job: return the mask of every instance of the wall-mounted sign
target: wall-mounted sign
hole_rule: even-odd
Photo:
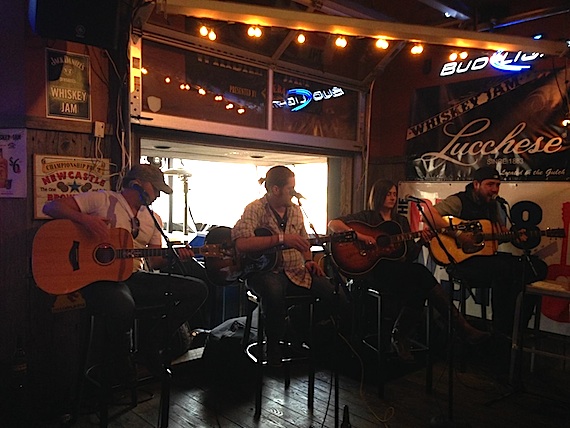
[[[35,196],[34,219],[50,218],[42,213],[42,209],[45,203],[57,199],[72,196],[76,194],[104,189],[110,190],[109,173],[110,159],[81,158],[51,155],[36,155],[34,157],[34,190]]]
[[[548,71],[530,71],[507,76],[499,81],[496,77],[469,80],[416,90],[410,126],[407,133],[408,179],[422,181],[447,181],[470,180],[474,171],[482,166],[494,166],[505,180],[520,181],[570,181],[570,142],[567,128],[561,126],[561,122],[568,112],[566,101],[570,92],[570,85],[565,77],[565,69]]]
[[[514,72],[530,69],[531,67],[530,63],[544,56],[544,54],[534,52],[532,53],[524,53],[521,51],[515,52],[498,51],[490,56],[481,56],[476,58],[463,61],[452,61],[444,64],[441,69],[440,74],[442,77],[478,71],[482,70],[489,66],[501,71]]]
[[[90,91],[90,64],[88,56],[48,49],[47,48],[46,53],[47,81],[46,88],[47,117],[74,119],[87,121],[91,120],[91,110],[90,106],[91,102]]]
[[[300,88],[289,89],[286,93],[284,99],[280,100],[273,100],[273,108],[288,108],[293,112],[298,111],[308,106],[313,101],[317,102],[343,96],[345,93],[342,88],[334,86],[334,87],[327,89],[319,90],[312,92],[308,89]]]
[[[26,129],[0,129],[0,198],[26,198],[27,194],[27,190],[26,133]]]

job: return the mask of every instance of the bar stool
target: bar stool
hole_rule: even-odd
[[[265,347],[266,347],[264,319],[265,315],[262,310],[261,297],[257,295],[252,291],[247,289],[246,294],[249,305],[249,309],[247,313],[245,329],[242,344],[244,350],[246,354],[256,365],[255,417],[259,417],[261,413],[261,405],[264,369],[268,364]],[[285,389],[288,389],[290,385],[290,363],[305,362],[308,364],[308,384],[307,405],[312,411],[314,398],[315,371],[312,345],[313,341],[313,325],[314,305],[317,300],[314,296],[308,295],[286,296],[283,303],[287,311],[295,305],[307,305],[309,313],[308,345],[303,343],[303,350],[307,352],[302,355],[294,355],[292,352],[292,344],[289,342],[281,342],[281,346],[284,350],[282,360],[285,377]],[[253,343],[248,343],[255,308],[258,308],[258,331],[257,338]]]
[[[547,280],[532,283],[525,286],[524,290],[519,293],[516,303],[512,339],[509,378],[511,385],[520,384],[522,377],[522,358],[523,352],[527,352],[531,354],[531,372],[534,370],[535,356],[540,355],[567,361],[570,361],[570,356],[545,350],[540,348],[540,339],[544,337],[548,337],[554,340],[559,340],[565,345],[570,344],[570,339],[566,336],[562,336],[540,331],[541,305],[542,296],[549,296],[568,300],[570,306],[570,289],[569,285],[562,282]],[[540,297],[539,302],[535,308],[533,328],[534,341],[530,347],[524,344],[526,325],[522,325],[523,316],[524,300],[526,295],[535,295]]]
[[[108,394],[112,388],[105,388],[102,377],[104,368],[103,354],[97,355],[97,349],[100,345],[105,326],[105,315],[101,313],[89,314],[87,337],[81,355],[80,371],[78,375],[78,384],[75,398],[73,419],[77,421],[87,382],[96,387],[97,401],[97,407],[99,414],[99,427],[103,428],[108,426],[109,421],[113,419],[109,414],[108,406],[109,402]],[[135,358],[140,346],[141,327],[145,322],[157,320],[163,316],[166,308],[164,304],[159,305],[137,306],[135,310],[135,317],[131,336],[132,340],[132,353]],[[154,398],[152,393],[146,392],[143,398],[139,397],[139,387],[153,376],[148,376],[144,378],[138,378],[134,384],[127,387],[130,396],[128,401],[124,404],[130,410],[142,402]]]
[[[375,289],[369,288],[365,286],[362,290],[363,296],[372,298],[376,300],[377,315],[376,316],[376,332],[372,334],[363,333],[362,343],[377,354],[378,362],[378,393],[380,397],[384,397],[385,385],[387,378],[388,347],[390,342],[390,334],[384,335],[387,325],[390,331],[394,321],[391,317],[386,315],[388,311],[387,303],[395,297],[387,293],[382,293]],[[433,386],[433,364],[431,352],[431,336],[432,330],[433,310],[428,300],[426,307],[426,321],[425,342],[422,343],[412,339],[412,352],[422,351],[425,352],[426,373],[426,393],[431,394]],[[361,283],[359,287],[363,287]]]

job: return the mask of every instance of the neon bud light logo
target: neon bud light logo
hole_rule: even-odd
[[[440,76],[444,77],[456,74],[462,74],[481,70],[489,65],[498,70],[510,72],[518,72],[532,67],[528,63],[536,60],[545,54],[535,52],[527,54],[520,51],[515,53],[511,53],[504,51],[496,51],[491,57],[483,56],[464,62],[451,62],[444,64],[440,72]]]
[[[317,102],[334,98],[337,98],[344,95],[343,89],[335,86],[329,89],[312,92],[306,89],[300,88],[296,88],[288,90],[283,101],[273,101],[273,108],[290,108],[292,112],[298,111],[308,106],[312,101]]]

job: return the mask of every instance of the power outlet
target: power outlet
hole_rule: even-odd
[[[104,138],[105,132],[105,124],[104,122],[96,121],[94,123],[94,136],[98,138]]]

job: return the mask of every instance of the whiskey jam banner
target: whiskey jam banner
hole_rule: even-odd
[[[563,70],[521,73],[506,77],[488,78],[416,90],[411,120],[412,125],[407,131],[407,180],[468,181],[475,170],[483,166],[494,166],[506,180],[521,181],[570,181],[570,138],[567,128],[562,126],[562,121],[568,114],[569,85]]]
[[[0,129],[0,198],[27,198],[27,192],[26,131],[25,129]]]
[[[104,189],[110,190],[109,172],[110,168],[110,159],[83,158],[35,154],[34,159],[34,219],[45,219],[49,217],[42,213],[42,209],[45,203],[60,198],[69,197],[80,193]]]
[[[555,280],[570,286],[570,186],[565,182],[506,182],[501,184],[500,194],[510,205],[509,213],[512,220],[519,227],[529,230],[564,229],[565,238],[551,238],[544,235],[539,241],[532,241],[531,253],[545,261],[548,266],[547,280]],[[434,204],[452,194],[462,191],[469,182],[427,182],[409,181],[399,183],[399,195],[410,195],[429,200]],[[552,300],[543,300],[542,312],[541,329],[570,335],[570,324],[568,320],[568,300],[564,301],[562,316],[552,316],[553,309],[557,308],[557,302]],[[400,198],[398,205],[399,212],[408,216],[412,231],[422,230],[424,226],[417,205]],[[439,280],[447,280],[448,276],[444,267],[436,265],[426,248],[423,261]],[[499,251],[504,251],[522,256],[523,251],[508,243],[504,243],[499,246]],[[467,303],[467,310],[470,315],[480,316],[480,309],[470,298]]]
[[[46,89],[47,117],[62,118],[91,121],[90,73],[90,64],[88,56],[48,49],[46,51],[47,82]]]

